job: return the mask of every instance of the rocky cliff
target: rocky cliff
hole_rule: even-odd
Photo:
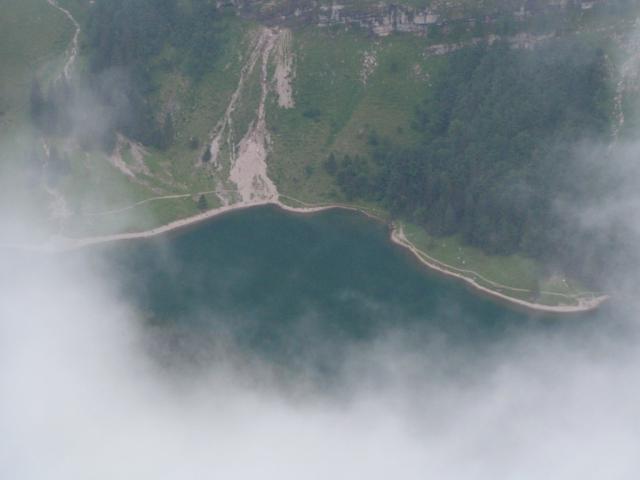
[[[378,36],[386,36],[393,32],[407,32],[425,35],[431,31],[446,34],[455,31],[471,30],[498,23],[509,24],[512,31],[519,30],[518,25],[526,26],[530,20],[537,18],[587,14],[599,10],[621,8],[622,4],[629,3],[622,0],[482,0],[478,1],[460,0],[426,0],[422,2],[377,2],[365,0],[347,0],[340,2],[305,0],[288,0],[265,2],[254,0],[236,0],[231,3],[241,15],[255,18],[265,23],[295,25],[311,24],[323,27],[338,25],[355,26],[365,29]]]

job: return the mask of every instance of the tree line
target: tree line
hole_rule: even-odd
[[[426,102],[417,106],[412,127],[420,133],[421,143],[416,147],[404,148],[394,144],[393,140],[370,135],[367,155],[352,157],[331,154],[324,164],[346,197],[379,201],[395,216],[408,219],[423,226],[434,235],[460,235],[466,243],[494,254],[521,253],[587,276],[602,263],[610,237],[584,227],[572,210],[607,191],[595,187],[597,178],[602,175],[597,162],[587,165],[577,153],[577,145],[607,143],[611,134],[611,84],[605,53],[598,48],[576,40],[558,39],[532,51],[514,50],[503,44],[466,48],[449,55],[446,67],[433,78]]]

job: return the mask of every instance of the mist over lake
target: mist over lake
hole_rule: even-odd
[[[623,479],[638,466],[635,451],[638,425],[631,421],[640,393],[632,379],[639,364],[635,310],[611,301],[595,313],[556,317],[524,314],[482,297],[457,282],[432,274],[404,249],[390,242],[386,226],[354,212],[330,211],[314,215],[292,215],[270,206],[230,213],[208,222],[151,239],[109,243],[60,254],[5,254],[4,263],[14,275],[1,281],[6,296],[0,311],[0,344],[5,362],[0,370],[0,422],[7,448],[0,472],[25,478],[40,478],[55,468],[62,476],[111,478],[113,473],[144,478],[174,478],[176,470],[198,477],[214,471],[235,478],[252,478],[257,471],[270,476],[321,478],[387,477],[422,478],[427,474],[462,477],[564,478],[614,468]],[[575,451],[597,452],[568,462]]]
[[[122,296],[142,314],[151,331],[182,339],[172,344],[176,349],[206,351],[206,343],[223,339],[284,366],[312,363],[315,367],[338,368],[349,350],[355,346],[369,345],[389,335],[403,336],[408,348],[428,348],[433,342],[480,356],[498,344],[523,335],[538,333],[550,335],[583,333],[604,321],[606,307],[597,313],[576,314],[570,317],[525,313],[483,297],[461,283],[430,271],[405,250],[390,242],[388,227],[361,214],[337,210],[311,215],[293,215],[272,207],[262,207],[233,213],[157,239],[126,242],[94,248],[109,260],[108,275],[115,279]]]

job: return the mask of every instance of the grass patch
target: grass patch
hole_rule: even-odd
[[[461,271],[473,271],[490,281],[510,287],[534,291],[538,288],[539,269],[534,261],[517,255],[502,256],[494,255],[488,255],[479,249],[465,245],[456,236],[439,238],[430,235],[422,228],[412,224],[403,223],[404,232],[410,242],[436,260]]]
[[[7,0],[2,2],[2,15],[0,15],[0,57],[3,63],[0,72],[0,131],[7,129],[9,124],[22,123],[26,118],[29,106],[29,96],[32,80],[37,75],[48,78],[61,70],[64,60],[64,53],[73,35],[73,27],[65,16],[42,0]]]
[[[293,32],[293,49],[296,61],[294,87],[295,109],[281,109],[274,98],[270,98],[267,111],[268,124],[272,133],[273,151],[269,161],[269,173],[281,192],[308,202],[345,201],[332,178],[324,172],[323,163],[330,153],[367,155],[369,150],[368,139],[373,132],[380,137],[388,137],[401,146],[414,145],[419,139],[411,127],[415,107],[427,95],[430,76],[441,63],[439,59],[427,59],[423,56],[424,40],[417,36],[398,34],[373,41],[358,29],[327,29],[305,28]]]
[[[407,239],[421,251],[426,254],[425,260],[443,264],[446,269],[472,279],[482,286],[514,298],[546,305],[576,305],[578,297],[588,297],[598,293],[589,291],[579,282],[560,275],[544,276],[540,268],[534,260],[518,255],[501,256],[497,255],[489,255],[474,247],[463,244],[458,237],[435,237],[430,235],[421,227],[407,223],[402,224]]]
[[[173,199],[160,199],[133,207],[127,210],[110,214],[90,216],[79,216],[74,218],[69,226],[68,232],[72,236],[94,236],[118,233],[141,232],[162,226],[177,220],[193,216],[201,212],[197,207],[197,195]],[[215,195],[207,194],[208,208],[212,209],[221,206],[219,199]]]
[[[228,165],[219,172],[195,167],[198,163],[203,152],[211,140],[210,136],[214,128],[223,115],[238,84],[241,67],[246,60],[255,24],[230,16],[226,16],[219,27],[224,48],[211,71],[198,81],[193,81],[176,70],[161,70],[157,72],[153,82],[159,86],[153,98],[154,109],[159,112],[171,112],[175,130],[175,143],[166,151],[150,150],[152,154],[144,159],[154,172],[160,171],[172,178],[177,191],[201,191],[212,190],[218,182],[228,175]],[[247,114],[243,110],[240,114],[236,131],[238,142],[246,130]],[[247,112],[257,107],[257,102],[248,101],[246,108]],[[162,53],[164,55],[181,55],[178,51]],[[225,152],[221,152],[221,158],[226,158]],[[239,107],[244,108],[244,99]],[[260,93],[253,91],[253,96]]]

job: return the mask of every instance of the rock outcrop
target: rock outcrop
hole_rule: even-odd
[[[255,0],[235,0],[230,3],[243,15],[255,18],[267,24],[291,25],[312,24],[324,27],[339,25],[355,26],[365,29],[378,36],[386,36],[393,32],[403,32],[419,34],[427,34],[430,29],[438,29],[445,34],[457,25],[467,29],[484,24],[492,24],[499,21],[523,22],[532,17],[550,15],[563,15],[571,11],[576,12],[588,11],[600,6],[605,6],[613,0],[498,0],[490,2],[481,0],[472,2],[461,0],[432,0],[427,7],[419,8],[399,2],[359,2],[344,0],[340,2],[305,0],[285,0],[266,2]]]

